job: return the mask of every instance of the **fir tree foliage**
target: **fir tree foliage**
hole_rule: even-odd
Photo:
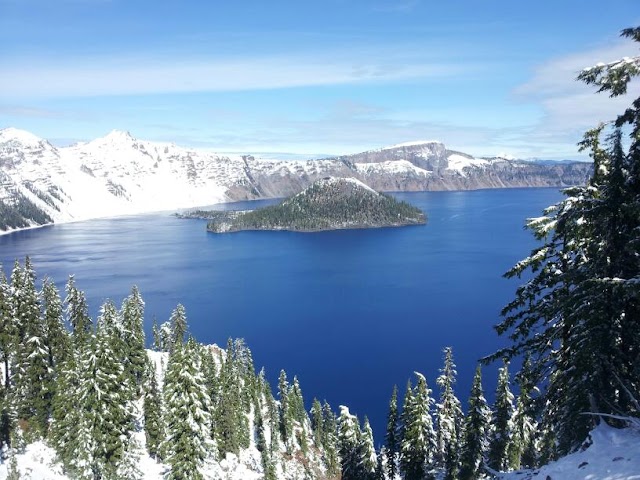
[[[424,375],[416,372],[417,382],[411,396],[405,399],[403,410],[403,436],[401,444],[401,469],[406,480],[418,480],[435,478],[436,435],[433,424],[432,413],[434,403]]]
[[[398,390],[396,385],[394,385],[391,398],[389,404],[389,410],[387,422],[386,434],[385,438],[386,444],[387,467],[386,472],[390,479],[394,479],[399,471],[400,439],[400,428],[399,421],[398,402],[397,398],[398,394]]]
[[[464,424],[464,433],[461,452],[460,463],[460,471],[459,476],[460,480],[474,480],[480,477],[482,471],[486,453],[488,448],[488,438],[490,429],[491,413],[483,393],[482,385],[481,368],[478,366],[476,370],[470,395],[468,409]]]
[[[492,411],[493,415],[491,424],[492,428],[490,435],[490,442],[487,460],[489,467],[497,471],[508,471],[511,466],[512,462],[509,455],[512,448],[513,436],[514,397],[510,390],[510,384],[508,368],[508,362],[505,361],[503,365],[499,370],[497,386],[495,396],[495,403]]]
[[[579,148],[589,150],[594,166],[593,175],[586,186],[569,188],[564,191],[566,198],[546,210],[543,217],[529,220],[527,227],[544,243],[505,275],[512,277],[531,274],[531,279],[517,290],[515,298],[503,311],[504,319],[496,328],[499,334],[508,334],[512,345],[494,354],[491,359],[529,355],[537,359],[531,371],[535,385],[548,385],[542,395],[546,431],[553,431],[556,441],[551,456],[564,454],[579,447],[597,422],[597,417],[584,413],[639,415],[629,392],[639,392],[640,370],[637,360],[640,349],[640,292],[636,286],[640,273],[640,258],[637,254],[640,241],[640,99],[636,99],[630,107],[615,120],[613,132],[607,134],[604,124],[587,132]],[[626,93],[628,82],[639,74],[640,55],[585,69],[577,78],[615,97]],[[623,30],[622,35],[640,43],[640,27]],[[622,127],[630,129],[629,148],[623,148]]]
[[[456,478],[459,466],[458,458],[462,432],[463,415],[460,401],[456,396],[454,390],[457,373],[451,347],[445,347],[444,352],[444,365],[437,380],[437,384],[440,389],[440,397],[437,405],[436,420],[436,452],[438,465],[445,468],[445,478]]]
[[[166,411],[166,449],[168,455],[166,460],[171,469],[167,476],[167,480],[203,479],[202,468],[205,458],[212,452],[210,425],[212,407],[205,388],[205,379],[201,369],[201,357],[198,347],[192,338],[185,345],[180,342],[176,342],[167,366],[163,394]]]

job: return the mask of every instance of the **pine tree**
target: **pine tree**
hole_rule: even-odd
[[[403,410],[404,431],[401,443],[401,467],[405,480],[415,480],[430,479],[435,477],[434,466],[434,458],[436,451],[436,438],[431,413],[434,402],[430,395],[432,391],[427,387],[426,379],[422,374],[415,372],[418,379],[417,383],[409,400],[405,399]]]
[[[13,294],[12,298],[13,316],[18,325],[18,334],[14,339],[16,343],[15,353],[13,401],[15,402],[18,417],[24,421],[26,426],[25,432],[36,437],[45,436],[47,432],[51,403],[52,373],[49,367],[49,349],[46,343],[45,326],[40,315],[40,304],[35,284],[36,276],[28,256],[23,271],[17,264],[12,277],[12,286]]]
[[[317,447],[322,447],[324,442],[323,433],[323,425],[322,406],[320,402],[317,398],[314,398],[312,402],[311,415],[311,423],[313,435],[314,443]]]
[[[109,302],[103,306],[96,333],[84,344],[79,363],[78,400],[81,411],[77,436],[80,441],[76,450],[82,454],[72,462],[72,468],[80,473],[89,470],[93,476],[88,478],[118,478],[118,474],[129,462],[127,457],[132,454],[128,447],[133,441],[134,420],[131,387],[126,381],[127,376],[123,363],[114,361],[119,355],[114,347],[120,334],[116,308]]]
[[[457,373],[451,347],[445,347],[444,352],[444,365],[436,382],[441,389],[440,400],[437,406],[436,422],[437,428],[436,433],[437,457],[438,465],[445,468],[445,478],[456,478],[459,465],[458,457],[462,430],[463,415],[460,402],[453,391]]]
[[[66,297],[64,302],[66,306],[66,316],[72,329],[74,345],[77,348],[89,338],[91,330],[91,320],[88,313],[88,308],[84,293],[75,287],[75,280],[73,275],[70,275],[66,287]]]
[[[291,452],[291,442],[293,431],[291,408],[288,401],[289,385],[287,379],[286,371],[282,370],[280,371],[278,385],[278,396],[280,403],[280,421],[279,430],[283,444],[284,444],[288,452]]]
[[[509,380],[508,363],[505,361],[503,365],[499,370],[492,420],[491,422],[492,430],[490,434],[489,447],[487,463],[491,469],[498,471],[507,471],[511,465],[509,454],[513,438],[513,423],[514,407],[513,405],[514,397],[510,390]]]
[[[363,428],[360,436],[359,455],[361,459],[362,480],[374,480],[378,463],[378,461],[374,446],[373,433],[368,418],[364,416]]]
[[[11,434],[15,424],[15,409],[11,398],[10,367],[10,363],[14,355],[14,350],[15,344],[14,337],[16,334],[15,325],[13,321],[11,301],[11,294],[10,287],[6,279],[4,272],[0,268],[0,360],[2,363],[2,378],[0,381],[0,451],[11,446],[10,442]]]
[[[46,342],[49,352],[49,365],[50,369],[54,369],[63,363],[70,351],[70,347],[69,336],[64,324],[63,311],[62,304],[58,290],[53,282],[46,278],[43,283],[42,292],[42,304],[46,336]]]
[[[593,175],[586,186],[566,189],[564,200],[546,210],[543,217],[529,221],[528,226],[543,244],[506,274],[511,277],[531,272],[533,278],[517,290],[516,297],[503,311],[504,321],[496,327],[499,334],[509,333],[513,345],[493,354],[492,359],[530,354],[537,360],[533,370],[536,385],[548,385],[542,400],[549,429],[556,435],[556,454],[563,454],[577,449],[598,420],[585,412],[639,414],[628,392],[637,391],[640,386],[640,368],[636,359],[640,348],[640,292],[637,287],[637,279],[640,274],[640,259],[637,254],[640,242],[640,98],[636,100],[614,123],[617,128],[630,125],[630,144],[625,152],[620,130],[613,132],[602,146],[603,125],[586,133],[579,149],[589,150],[594,164]],[[599,64],[583,71],[578,78],[614,96],[626,93],[629,81],[640,74],[640,55],[607,64]],[[622,35],[640,43],[640,27],[623,30]]]
[[[182,480],[187,479],[200,480],[204,478],[201,471],[203,463],[211,449],[210,441],[211,409],[210,399],[206,391],[205,380],[201,370],[201,360],[196,342],[191,339],[185,345],[176,341],[167,366],[163,395],[166,408],[166,417],[165,421],[167,434],[166,447],[168,454],[166,461],[171,468],[167,476],[167,480]]]
[[[337,433],[337,419],[328,402],[324,401],[322,408],[323,422],[323,443],[325,454],[325,464],[327,468],[327,474],[330,476],[337,476],[341,469],[339,457],[339,451]]]
[[[520,393],[517,399],[516,406],[513,418],[513,440],[511,443],[509,455],[510,459],[510,467],[514,469],[525,468],[535,468],[538,463],[538,455],[536,443],[536,437],[538,428],[538,424],[535,418],[535,403],[532,397],[533,392],[537,390],[531,379],[531,370],[532,366],[530,357],[527,356],[517,377]]]
[[[469,399],[469,406],[464,426],[464,435],[460,460],[461,464],[460,469],[460,480],[475,480],[479,478],[488,446],[488,437],[491,417],[491,413],[483,393],[481,379],[481,370],[478,365],[473,381],[472,389]]]
[[[389,478],[393,480],[398,473],[398,467],[400,450],[399,425],[399,418],[397,400],[398,389],[396,385],[394,385],[389,405],[389,409],[386,433],[385,440],[386,440],[387,464],[387,473]]]
[[[172,313],[169,320],[171,327],[171,340],[170,338],[171,351],[178,344],[183,344],[187,329],[187,320],[185,308],[179,303]]]
[[[147,357],[145,349],[145,337],[143,328],[144,310],[144,302],[137,287],[134,286],[130,294],[123,302],[120,314],[122,318],[126,346],[127,372],[131,382],[138,388],[140,387],[143,379]]]
[[[359,480],[363,477],[362,466],[362,460],[359,449],[360,441],[360,429],[357,417],[351,414],[346,406],[340,406],[340,415],[338,419],[338,437],[339,453],[341,461],[342,480]]]
[[[144,395],[143,404],[144,426],[147,453],[153,458],[159,460],[161,459],[161,443],[164,437],[164,429],[161,402],[161,396],[157,381],[155,367],[153,363],[148,360],[146,367]]]

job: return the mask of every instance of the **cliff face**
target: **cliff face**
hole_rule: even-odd
[[[326,159],[302,161],[279,161],[259,159],[249,155],[228,155],[135,139],[128,133],[115,131],[102,138],[69,147],[59,148],[27,132],[7,127],[0,131],[0,231],[48,223],[201,206],[232,201],[290,196],[304,189],[317,180],[326,177],[353,177],[378,191],[410,191],[524,187],[560,187],[586,183],[592,165],[585,163],[534,163],[496,158],[476,158],[467,154],[449,150],[440,142],[414,142],[366,152]]]

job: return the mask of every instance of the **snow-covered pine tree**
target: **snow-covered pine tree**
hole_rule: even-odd
[[[305,456],[308,452],[308,443],[307,439],[308,435],[308,430],[309,418],[304,406],[304,400],[297,376],[294,376],[292,385],[290,387],[287,396],[288,398],[287,403],[289,407],[289,413],[291,417],[291,422],[293,426],[294,434],[297,443],[301,449],[301,453]]]
[[[440,371],[440,375],[437,379],[437,383],[440,389],[440,398],[436,408],[436,430],[437,464],[445,469],[445,478],[452,479],[456,478],[459,465],[458,459],[462,430],[463,415],[460,402],[456,396],[454,390],[457,373],[451,347],[445,347],[444,352],[444,366]]]
[[[467,414],[465,418],[463,438],[460,461],[460,469],[459,480],[475,480],[479,478],[488,446],[488,436],[490,427],[491,413],[484,396],[482,387],[481,368],[478,366],[475,373],[469,401],[469,406]]]
[[[201,361],[199,349],[194,340],[190,339],[185,345],[178,341],[174,345],[173,351],[169,358],[164,384],[163,394],[165,406],[166,441],[167,463],[171,468],[167,475],[167,480],[182,480],[187,479],[200,480],[204,478],[201,471],[204,460],[212,451],[210,428],[211,422],[211,409],[210,398],[206,391],[205,379],[201,369]]]
[[[487,456],[487,463],[492,470],[501,471],[507,471],[511,465],[509,454],[513,438],[513,433],[514,397],[510,390],[510,384],[508,368],[508,362],[505,361],[502,367],[499,369],[494,408],[492,410],[492,428],[489,441],[489,448]]]
[[[516,406],[513,418],[513,440],[511,443],[509,455],[510,459],[510,467],[514,469],[525,468],[535,468],[538,463],[537,443],[536,439],[538,428],[538,423],[536,420],[534,399],[532,396],[537,389],[532,381],[531,374],[531,360],[528,355],[524,361],[521,369],[516,378],[519,388],[520,393],[517,399]]]
[[[389,409],[387,421],[387,425],[385,438],[387,459],[387,469],[386,473],[389,479],[395,479],[399,471],[400,439],[400,433],[399,416],[397,400],[398,390],[396,385],[394,385],[391,398],[389,404]]]
[[[214,411],[214,438],[216,442],[220,456],[224,457],[227,452],[231,453],[238,454],[240,450],[240,444],[239,419],[240,415],[245,415],[245,411],[242,407],[242,401],[240,389],[240,380],[237,375],[237,371],[234,366],[233,343],[230,338],[227,344],[226,353],[223,360],[221,357],[221,365],[218,379],[219,387],[217,400]]]
[[[41,318],[39,296],[35,286],[36,276],[28,256],[23,271],[17,266],[12,277],[15,282],[12,286],[12,296],[13,318],[18,321],[18,335],[14,338],[16,342],[15,351],[12,395],[19,419],[23,421],[24,432],[30,438],[45,436],[48,428],[48,420],[51,408],[52,373],[49,367],[49,351],[46,343],[45,326]]]
[[[373,433],[368,419],[365,415],[363,425],[360,437],[359,451],[359,455],[361,459],[362,480],[375,480],[376,472],[378,464],[377,456],[375,451]]]
[[[118,347],[121,333],[118,313],[113,303],[107,302],[102,307],[95,334],[83,348],[79,364],[78,403],[81,413],[78,428],[78,437],[82,443],[76,443],[78,459],[72,462],[73,468],[79,472],[90,471],[92,476],[87,478],[123,478],[123,467],[130,466],[131,462],[129,457],[133,452],[130,446],[133,442],[134,418],[132,399],[132,387],[127,380],[127,373],[123,363],[113,360],[119,357]],[[129,479],[136,477],[136,472],[125,467]]]
[[[187,332],[187,320],[185,308],[182,304],[178,304],[171,314],[169,322],[171,327],[170,352],[178,343],[180,344],[184,343],[184,339]]]
[[[71,327],[72,331],[74,345],[77,349],[84,341],[88,339],[91,333],[91,319],[88,313],[88,308],[84,293],[75,286],[75,280],[73,275],[70,275],[66,286],[66,297],[64,301],[66,317]]]
[[[433,427],[432,412],[434,401],[431,396],[431,391],[427,385],[426,378],[416,371],[417,383],[407,404],[406,398],[403,410],[403,418],[404,426],[401,444],[401,459],[400,464],[405,480],[419,480],[435,478],[435,469],[434,460],[436,452],[436,435]]]
[[[126,349],[126,369],[131,382],[139,389],[143,379],[147,357],[145,346],[145,336],[143,327],[144,311],[144,302],[137,287],[133,285],[131,293],[123,302],[120,313],[123,325]]]
[[[52,370],[61,365],[71,350],[69,335],[64,323],[62,303],[58,290],[53,282],[46,278],[43,280],[42,293],[42,304],[46,336],[46,342],[49,352],[49,366]]]
[[[324,401],[322,406],[323,424],[323,445],[325,453],[325,464],[327,468],[327,476],[337,476],[340,471],[340,461],[338,451],[337,426],[337,421],[336,416],[327,401]]]
[[[143,393],[143,405],[144,427],[146,443],[146,449],[150,457],[159,460],[162,458],[161,451],[161,445],[165,435],[164,428],[162,410],[162,398],[158,384],[155,365],[149,360],[147,360],[145,372],[145,379]]]
[[[637,254],[640,242],[640,100],[636,100],[615,122],[616,127],[630,126],[629,148],[625,151],[619,130],[608,138],[608,145],[601,146],[604,125],[587,132],[579,147],[589,150],[594,163],[593,175],[587,185],[564,190],[567,198],[546,210],[543,217],[529,221],[528,226],[544,244],[506,274],[510,277],[519,276],[528,270],[534,277],[516,291],[516,297],[503,311],[505,319],[497,328],[499,334],[509,333],[513,345],[496,353],[492,358],[530,354],[538,359],[535,366],[536,384],[549,383],[544,395],[545,415],[550,431],[554,431],[557,441],[556,454],[563,454],[578,448],[597,421],[596,417],[583,414],[589,412],[638,414],[627,391],[637,391],[640,386],[640,368],[636,359],[640,348],[640,292],[636,286],[640,273],[640,259]],[[626,94],[629,81],[640,74],[640,55],[585,69],[578,78],[614,96]],[[622,35],[640,43],[640,27],[623,30]]]
[[[323,425],[322,406],[319,400],[315,396],[312,402],[311,413],[311,424],[314,442],[315,445],[319,447],[323,445]]]
[[[280,404],[279,414],[280,418],[279,430],[282,441],[289,453],[291,452],[291,446],[293,431],[293,421],[291,412],[291,408],[288,401],[288,393],[290,388],[285,370],[280,371],[278,383],[278,397]]]
[[[12,314],[10,285],[8,283],[4,271],[0,268],[0,360],[2,363],[2,379],[0,379],[0,451],[10,446],[11,433],[14,427],[15,421],[15,409],[10,395],[11,391],[10,374],[10,363],[12,359],[15,345],[14,338],[16,332]]]
[[[360,455],[360,429],[359,422],[356,416],[350,413],[348,407],[340,405],[340,414],[338,418],[338,436],[339,454],[341,461],[342,480],[359,480],[363,477],[362,467],[362,459]]]

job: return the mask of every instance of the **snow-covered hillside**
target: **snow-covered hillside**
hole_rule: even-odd
[[[444,190],[528,186],[561,186],[583,183],[590,168],[585,164],[565,164],[557,166],[522,164],[516,161],[481,159],[449,150],[440,142],[411,142],[353,155],[322,160],[286,161],[260,159],[249,155],[229,155],[136,139],[127,132],[113,131],[104,137],[67,147],[58,148],[30,133],[13,128],[0,129],[0,232],[46,223],[75,221],[93,218],[189,208],[239,200],[287,196],[297,193],[319,178],[329,176],[357,178],[378,191]]]
[[[640,480],[640,432],[631,428],[621,429],[613,428],[603,423],[590,433],[591,444],[587,449],[569,455],[538,469],[527,471],[513,472],[499,476],[501,480],[615,480]]]

